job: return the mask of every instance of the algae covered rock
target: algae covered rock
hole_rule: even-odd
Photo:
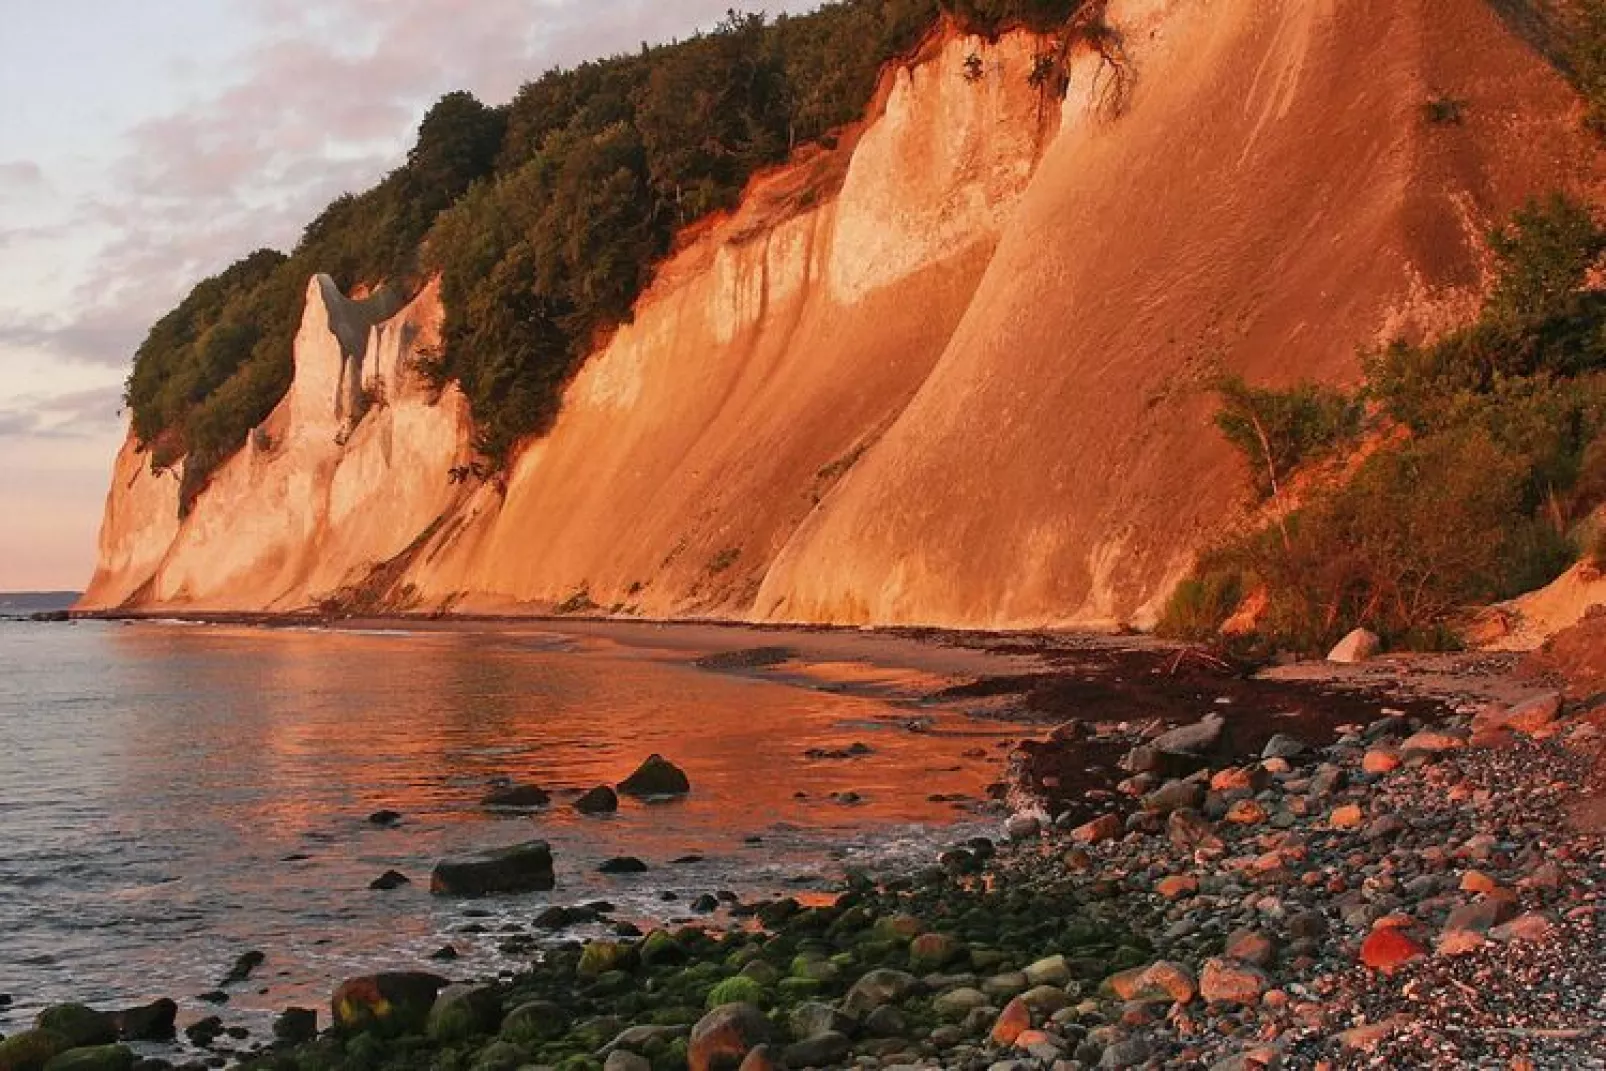
[[[711,1009],[724,1005],[742,1003],[764,1006],[770,1003],[769,996],[762,983],[742,974],[717,984],[711,989],[705,1002],[706,1006]]]
[[[19,1033],[0,1041],[0,1071],[39,1071],[55,1056],[71,1048],[71,1042],[61,1035],[48,1030],[36,1028]]]
[[[46,1030],[65,1038],[71,1048],[108,1045],[118,1041],[117,1023],[112,1016],[77,1003],[67,1003],[47,1007],[38,1014],[34,1025],[41,1030]]]
[[[442,990],[436,998],[428,1016],[427,1031],[432,1040],[449,1043],[495,1032],[501,1017],[501,1002],[495,992],[487,986],[453,985]]]
[[[44,1071],[130,1071],[138,1060],[132,1049],[122,1045],[102,1045],[75,1048],[51,1058],[44,1066]]]

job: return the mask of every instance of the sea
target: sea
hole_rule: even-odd
[[[554,938],[530,927],[542,908],[606,900],[616,920],[645,926],[711,921],[690,908],[700,894],[730,892],[748,902],[779,895],[825,897],[849,869],[895,874],[929,865],[944,845],[999,829],[984,801],[1008,747],[1010,729],[910,697],[855,686],[875,673],[793,674],[732,659],[711,670],[684,647],[537,627],[452,629],[275,627],[177,622],[45,621],[0,619],[0,982],[1,1034],[23,1027],[43,1005],[70,999],[110,1009],[168,996],[180,1003],[180,1025],[216,1013],[262,1037],[271,1015],[288,1006],[324,1007],[340,979],[377,970],[431,968],[456,978],[486,978],[530,963],[530,950],[506,951],[510,937]],[[534,839],[552,844],[558,883],[552,892],[467,902],[430,895],[429,873],[437,859]],[[624,801],[615,815],[581,816],[570,803],[583,790],[620,781],[654,752],[682,766],[694,786],[689,796],[673,802]],[[532,812],[493,811],[481,804],[491,787],[512,780],[552,792],[552,805]],[[221,985],[236,958],[254,950],[267,958],[246,984]],[[609,877],[597,868],[616,855],[643,859],[647,872]],[[399,870],[412,883],[388,892],[369,888],[385,870]],[[449,944],[462,957],[446,966],[430,956]],[[401,815],[393,826],[369,821],[382,809]]]

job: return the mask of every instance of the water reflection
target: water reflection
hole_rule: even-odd
[[[800,872],[822,873],[838,858],[929,854],[935,835],[923,826],[965,817],[932,793],[980,794],[997,769],[962,754],[977,745],[976,728],[950,714],[936,717],[955,734],[907,732],[908,709],[869,699],[708,672],[614,646],[537,633],[393,635],[139,625],[21,626],[0,626],[0,988],[18,998],[0,1028],[23,1021],[40,1002],[70,997],[108,1003],[172,995],[194,1015],[209,1010],[192,998],[214,987],[236,955],[251,947],[269,954],[259,983],[234,994],[231,1009],[274,1009],[296,1000],[322,1001],[333,979],[360,967],[414,965],[448,939],[468,955],[462,974],[489,973],[496,965],[494,939],[461,935],[462,906],[427,896],[427,871],[438,856],[541,836],[553,841],[560,875],[556,893],[490,905],[509,920],[525,920],[547,903],[605,897],[642,916],[677,910],[657,898],[667,888],[684,898],[727,886],[749,894],[785,886]],[[689,800],[660,806],[625,800],[617,816],[585,819],[567,805],[574,791],[621,780],[651,751],[668,755],[687,770],[695,789]],[[553,807],[533,815],[488,814],[477,803],[497,777],[537,784],[557,793]],[[647,859],[651,872],[621,879],[595,873],[600,860],[623,853]],[[368,890],[370,880],[391,867],[413,877],[414,885],[387,894]],[[808,749],[838,749],[857,740],[872,750],[856,760],[806,760]],[[366,816],[384,807],[404,814],[399,829],[377,828]],[[669,861],[692,853],[704,861],[675,867]],[[853,792],[853,807],[832,799]]]

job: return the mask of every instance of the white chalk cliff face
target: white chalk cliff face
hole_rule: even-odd
[[[1085,49],[1074,57],[1069,98],[1050,101],[1027,83],[1042,40],[1016,33],[992,43],[947,31],[887,79],[861,134],[755,180],[741,206],[665,262],[637,311],[571,383],[554,430],[522,448],[503,483],[452,483],[447,473],[471,458],[469,413],[455,389],[435,398],[407,369],[438,332],[440,307],[433,287],[389,320],[314,281],[297,347],[295,386],[258,438],[223,467],[181,524],[174,476],[151,474],[131,445],[120,455],[87,607],[300,610],[340,594],[398,608],[540,613],[565,603],[651,616],[1001,627],[1147,621],[1210,530],[1236,507],[1243,474],[1210,426],[1210,378],[1231,369],[1259,382],[1355,378],[1357,348],[1396,333],[1440,330],[1481,283],[1479,233],[1531,194],[1592,181],[1600,172],[1565,85],[1478,0],[1115,0],[1110,13],[1124,43],[1119,67]],[[1462,127],[1429,126],[1420,106],[1439,93],[1469,102]],[[383,402],[360,414],[358,381]],[[964,76],[972,52],[984,60],[979,81]]]

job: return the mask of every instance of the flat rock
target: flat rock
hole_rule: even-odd
[[[499,893],[515,893],[552,890],[555,885],[552,854],[548,842],[536,840],[479,854],[446,859],[436,864],[431,876],[431,891],[434,895],[476,897]]]

